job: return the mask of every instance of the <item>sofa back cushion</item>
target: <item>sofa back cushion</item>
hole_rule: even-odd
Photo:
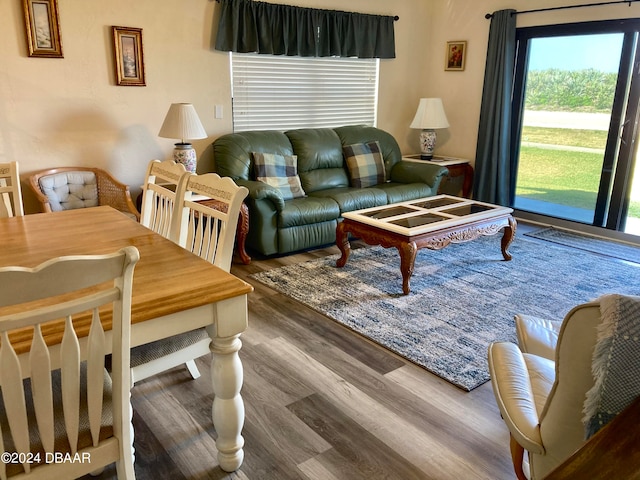
[[[255,180],[252,152],[290,156],[294,154],[288,138],[282,132],[274,131],[249,131],[224,135],[215,140],[213,144],[215,168],[216,173],[223,177],[230,177],[234,180]]]
[[[389,180],[389,176],[393,166],[401,160],[402,156],[399,145],[393,136],[387,132],[378,128],[359,125],[361,126],[346,126],[333,129],[341,140],[342,146],[367,143],[377,141],[380,145],[380,151],[384,160],[386,176],[386,180]]]
[[[318,128],[311,129],[298,129],[285,132],[298,158],[298,171],[304,191],[308,193],[331,188],[349,186],[349,179],[345,167],[340,138],[332,129]]]

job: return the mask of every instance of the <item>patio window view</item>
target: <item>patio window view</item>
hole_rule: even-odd
[[[640,235],[640,186],[634,182],[635,150],[635,120],[638,108],[637,87],[631,66],[636,55],[637,32],[623,31],[557,36],[553,26],[526,33],[521,37],[516,86],[522,92],[520,105],[513,104],[522,114],[517,148],[518,164],[514,207],[519,210]]]

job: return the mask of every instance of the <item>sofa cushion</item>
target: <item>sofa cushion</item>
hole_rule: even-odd
[[[311,193],[309,196],[330,198],[336,202],[339,206],[341,213],[367,208],[385,205],[387,204],[387,196],[384,191],[374,187],[364,188],[344,187],[346,188],[337,188],[324,190]]]
[[[332,129],[323,128],[317,129],[298,129],[285,132],[292,146],[293,150],[298,157],[298,170],[304,190],[308,193],[323,189],[349,186],[349,181],[344,164],[341,140]]]
[[[285,207],[278,213],[278,228],[286,228],[296,226],[313,224],[338,219],[340,216],[340,210],[338,205],[332,198],[323,198],[308,196],[309,197],[295,199],[285,202]]]
[[[410,183],[406,184],[395,182],[389,182],[375,186],[375,188],[384,192],[387,197],[387,203],[395,203],[413,200],[420,198],[436,195],[438,189],[433,189],[430,185],[423,183]]]
[[[215,170],[220,176],[231,177],[234,181],[239,179],[248,180],[254,180],[254,170],[252,164],[253,159],[252,152],[276,153],[282,155],[294,155],[293,150],[288,138],[281,132],[275,131],[248,131],[224,135],[216,140],[213,144]]]
[[[362,125],[353,125],[334,128],[335,132],[339,137],[343,146],[374,141],[379,141],[381,152],[384,159],[386,174],[389,176],[393,166],[402,160],[402,156],[399,145],[391,134],[378,128]]]
[[[254,164],[256,180],[261,181],[278,189],[282,195],[283,199],[286,200],[303,197],[305,196],[297,171],[297,155],[283,155],[271,153],[253,152]]]
[[[374,140],[373,142],[361,143],[345,146],[343,150],[350,177],[350,186],[358,188],[364,188],[377,185],[385,182],[385,168],[382,156],[380,152],[380,143]]]

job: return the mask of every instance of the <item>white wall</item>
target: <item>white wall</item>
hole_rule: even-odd
[[[21,168],[26,212],[38,211],[33,198],[24,180],[30,172],[55,166],[90,165],[107,169],[137,193],[149,159],[170,157],[174,141],[156,136],[169,106],[173,102],[189,102],[195,104],[209,138],[193,142],[198,153],[200,171],[211,165],[211,141],[231,130],[231,101],[227,54],[212,49],[212,30],[217,4],[212,0],[115,0],[101,1],[59,0],[61,34],[64,59],[30,58],[27,54],[22,1],[0,1],[0,15],[4,27],[0,31],[0,162],[18,160]],[[346,4],[341,0],[271,0],[276,3],[394,15],[401,17],[395,25],[397,58],[381,61],[378,126],[394,134],[404,153],[418,151],[418,132],[409,128],[420,97],[442,96],[451,127],[440,133],[436,152],[474,159],[489,21],[484,18],[485,13],[505,8],[532,9],[530,2],[489,0],[353,0]],[[111,25],[142,28],[147,87],[115,86]],[[640,6],[633,4],[518,16],[518,23],[524,25],[604,18],[640,17]],[[468,47],[465,72],[444,72],[445,43],[449,40],[468,40]],[[568,0],[538,0],[534,8],[575,3]],[[224,118],[214,119],[214,105],[223,105]]]
[[[25,207],[28,214],[38,210],[34,198],[24,180],[30,172],[55,166],[90,165],[107,169],[138,193],[149,159],[170,157],[174,141],[157,135],[169,105],[174,102],[191,102],[196,107],[209,138],[193,142],[199,157],[199,170],[211,164],[211,142],[220,135],[231,132],[231,104],[228,54],[213,50],[212,28],[217,5],[213,0],[111,0],[102,2],[70,0],[59,0],[60,26],[64,59],[28,58],[22,4],[19,0],[0,2],[0,14],[4,28],[0,30],[0,145],[0,162],[18,160],[22,172]],[[404,0],[392,3],[384,0],[354,0],[348,6],[349,10],[401,16],[397,26],[397,59],[382,61],[380,83],[379,126],[402,138],[406,133],[422,84],[420,72],[415,66],[416,60],[424,58],[414,47],[427,44],[427,32],[419,28],[428,11],[428,3],[421,0]],[[112,25],[142,28],[146,79],[145,87],[115,86],[111,29]],[[297,5],[345,9],[344,2],[333,0],[298,0]],[[223,119],[214,119],[214,105],[223,105]]]

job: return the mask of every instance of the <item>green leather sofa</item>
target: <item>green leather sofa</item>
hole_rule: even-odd
[[[284,254],[334,243],[337,225],[343,212],[436,195],[442,177],[448,173],[446,168],[435,165],[402,161],[400,149],[392,135],[377,128],[365,126],[347,126],[338,128],[298,129],[285,132],[273,131],[255,131],[227,134],[214,141],[213,146],[215,170],[219,175],[231,177],[236,183],[249,188],[249,194],[245,201],[249,210],[250,225],[246,243],[248,247],[264,255]],[[285,201],[277,189],[255,179],[253,160],[253,152],[297,155],[298,173],[306,196]],[[388,181],[374,186],[363,188],[352,188],[343,153],[343,146],[363,143],[379,141]]]

